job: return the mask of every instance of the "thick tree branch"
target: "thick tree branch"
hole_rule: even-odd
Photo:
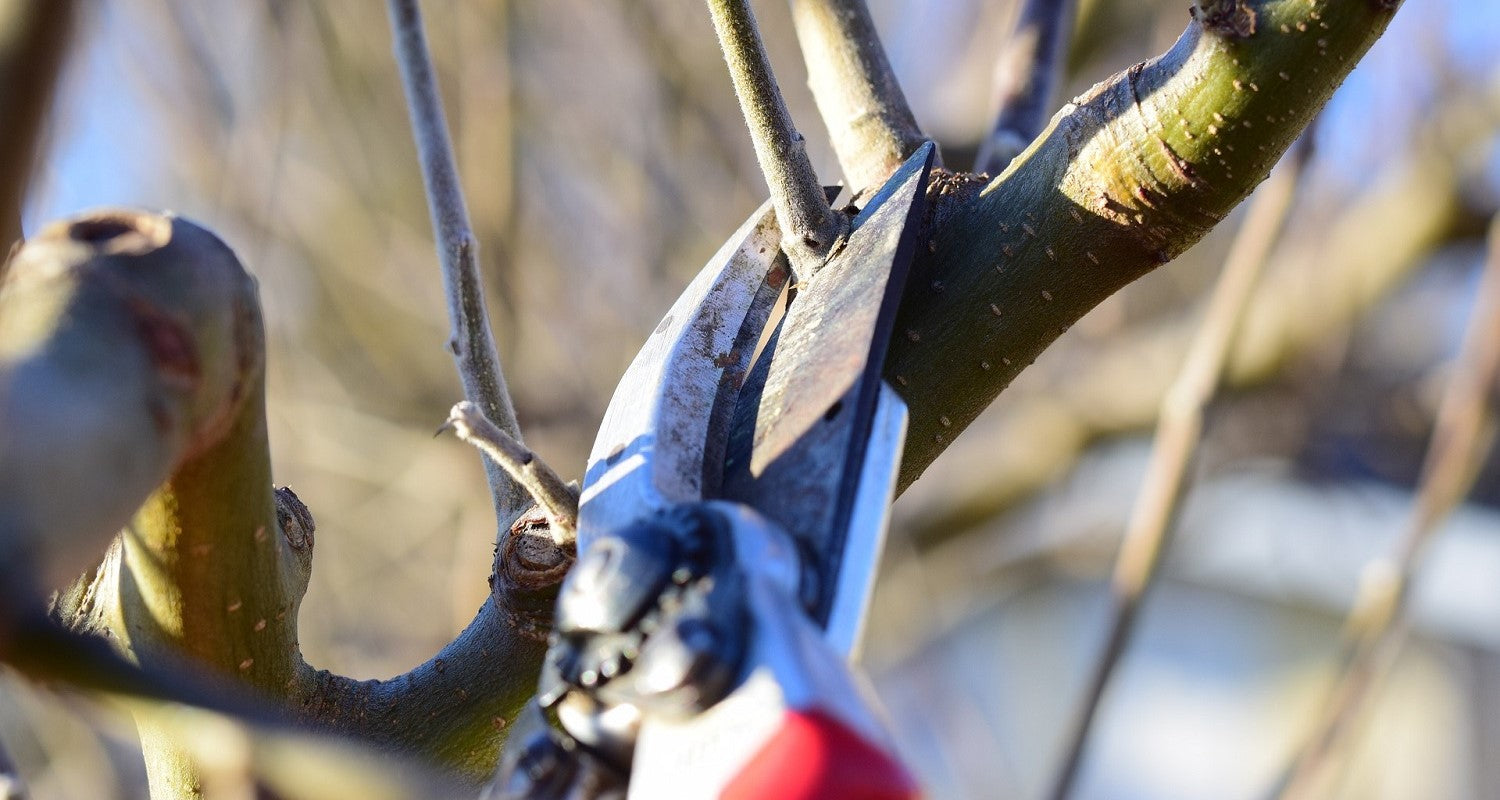
[[[1500,378],[1500,219],[1491,224],[1489,254],[1462,347],[1439,408],[1415,501],[1402,535],[1393,552],[1364,566],[1358,594],[1346,620],[1337,679],[1316,715],[1309,734],[1274,795],[1283,800],[1310,800],[1335,793],[1329,782],[1334,775],[1359,710],[1391,660],[1418,567],[1441,522],[1462,501],[1474,482],[1477,468],[1496,439],[1496,408],[1492,400],[1496,383]]]
[[[850,188],[857,194],[882,183],[928,138],[922,133],[896,79],[864,0],[791,0],[795,31],[808,68],[809,84]]]
[[[1002,46],[995,74],[995,120],[990,133],[980,144],[974,169],[976,173],[997,174],[1041,132],[1053,109],[1052,100],[1066,64],[1070,34],[1074,23],[1076,0],[1023,0],[1015,26]]]
[[[456,770],[477,787],[493,774],[510,723],[534,694],[559,585],[573,561],[574,550],[555,546],[544,515],[532,513],[517,519],[495,554],[490,597],[468,627],[434,658],[406,674],[386,681],[357,681],[305,668],[293,700],[304,717],[400,752],[409,753]]]
[[[5,121],[0,126],[0,254],[21,236],[20,216],[43,126],[65,55],[76,12],[75,0],[0,0],[0,118]]]
[[[301,662],[295,618],[310,575],[313,517],[289,489],[272,490],[265,425],[262,330],[254,283],[224,245],[202,228],[168,216],[116,210],[53,225],[22,248],[0,296],[0,504],[0,566],[9,578],[0,583],[0,656],[38,679],[127,694],[192,702],[259,719],[255,703],[239,709],[211,686],[162,684],[190,662],[266,698],[283,700],[341,731],[469,771],[476,782],[492,772],[504,728],[534,689],[555,589],[572,557],[552,544],[546,521],[523,518],[505,539],[496,559],[492,597],[468,630],[431,662],[391,681],[360,683],[314,671]],[[72,630],[105,635],[143,671],[101,675],[114,662],[90,656],[86,640],[38,639],[47,631],[22,623],[39,609],[44,587],[31,576],[39,565],[74,575],[122,525],[126,531],[92,574],[59,597],[53,613]],[[192,793],[204,777],[157,713],[149,707],[139,716],[155,793],[168,798]]]
[[[797,273],[805,278],[822,265],[848,230],[849,218],[831,209],[825,191],[808,158],[804,137],[796,130],[773,74],[749,0],[707,0],[710,13],[743,114],[748,125],[759,165],[770,188],[772,202],[783,237],[782,246]]]
[[[259,380],[262,356],[254,284],[228,249],[207,231],[174,217],[118,210],[99,212],[49,226],[17,253],[0,291],[0,488],[0,583],[13,594],[28,585],[48,589],[62,585],[96,561],[149,492],[177,468],[213,449],[232,433]]]
[[[471,228],[431,57],[428,49],[417,0],[388,0],[396,57],[399,64],[420,161],[445,286],[452,329],[449,342],[467,399],[479,405],[484,414],[515,440],[522,439],[490,327],[478,265],[478,245]],[[485,463],[497,517],[503,530],[530,502],[524,490],[497,464]]]
[[[1103,437],[1142,430],[1154,423],[1175,365],[1185,358],[1197,311],[1192,309],[1155,324],[1074,349],[1061,358],[1036,366],[1026,380],[1007,391],[981,429],[960,441],[934,474],[935,481],[906,500],[903,523],[923,549],[960,537],[1064,475],[1084,448]],[[1471,222],[1460,202],[1461,174],[1431,144],[1408,154],[1412,162],[1397,166],[1363,195],[1355,197],[1316,234],[1317,242],[1294,240],[1273,259],[1276,263],[1257,291],[1226,368],[1225,382],[1238,388],[1260,383],[1363,316],[1420,266],[1431,249],[1458,234]],[[1475,106],[1462,102],[1455,105],[1468,117]],[[1473,134],[1488,137],[1489,125],[1479,124]],[[1434,121],[1442,127],[1449,114]]]
[[[931,228],[897,319],[897,335],[886,361],[886,375],[907,400],[911,417],[900,485],[908,486],[1037,355],[1089,309],[1127,283],[1175,257],[1212,228],[1261,181],[1392,18],[1391,4],[1357,1],[1235,0],[1198,6],[1186,32],[1169,52],[1100,84],[1058,113],[1043,136],[982,190],[974,181],[935,182]]]
[[[323,671],[306,670],[295,704],[303,717],[397,753],[406,753],[456,771],[477,787],[493,773],[509,724],[535,692],[541,661],[546,649],[545,634],[518,635],[513,612],[490,599],[462,633],[431,660],[401,676],[383,681],[357,681]]]
[[[127,294],[108,300],[125,309],[138,309],[142,337],[151,347],[157,374],[188,387],[199,383],[220,387],[198,436],[171,465],[172,472],[139,509],[88,584],[60,614],[69,626],[110,636],[143,666],[178,666],[182,657],[273,698],[288,691],[300,666],[295,619],[310,568],[310,535],[291,537],[280,527],[271,482],[264,402],[263,335],[254,282],[222,243],[205,231],[180,220],[146,215],[120,216],[136,226],[123,233],[108,227],[101,232],[116,241],[155,221],[168,239],[149,251],[120,259],[122,270],[138,273],[154,267],[165,297],[152,307]],[[202,778],[148,713],[139,717],[153,791],[159,796],[182,796]],[[209,347],[197,347],[193,329],[172,328],[182,309],[214,299],[219,314],[206,322]],[[153,429],[118,428],[115,435],[135,434],[129,445],[146,450],[174,441]],[[100,305],[79,316],[80,324],[96,326],[113,311]],[[116,378],[127,385],[140,364],[124,362]],[[111,468],[96,465],[88,477],[107,480]],[[55,490],[36,490],[27,496],[58,496]],[[118,348],[116,342],[103,342],[100,348]],[[59,473],[43,473],[55,482]]]

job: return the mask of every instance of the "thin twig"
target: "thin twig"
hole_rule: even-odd
[[[1003,44],[997,63],[994,88],[996,113],[992,131],[980,144],[975,166],[976,173],[999,174],[1044,128],[1052,109],[1053,96],[1062,76],[1075,14],[1076,0],[1023,0],[1015,26]]]
[[[502,467],[518,485],[522,486],[543,510],[549,521],[553,541],[562,548],[576,542],[579,493],[577,488],[561,479],[548,465],[522,444],[508,435],[484,416],[477,406],[465,400],[454,405],[441,431],[451,428],[461,440],[476,447],[494,463]]]
[[[894,74],[864,0],[792,0],[794,28],[808,68],[809,84],[843,171],[856,193],[879,185],[928,139],[919,127]]]
[[[467,399],[477,404],[489,419],[518,442],[521,434],[491,332],[477,260],[477,245],[470,223],[417,0],[388,0],[396,58],[399,64],[418,152],[441,264],[451,324],[450,345]],[[504,526],[529,503],[523,490],[498,466],[488,465],[487,473],[498,518]]]
[[[1048,797],[1063,800],[1069,796],[1081,765],[1092,723],[1114,670],[1127,647],[1144,594],[1154,578],[1169,541],[1189,469],[1202,432],[1204,410],[1218,386],[1226,357],[1269,251],[1279,237],[1293,198],[1305,158],[1297,150],[1261,189],[1235,239],[1181,371],[1164,397],[1150,462],[1115,564],[1111,585],[1112,599],[1105,645],[1090,675],[1083,704],[1066,743],[1065,754]]]
[[[1272,795],[1286,800],[1323,796],[1319,788],[1334,771],[1354,722],[1370,689],[1379,682],[1394,633],[1405,612],[1416,570],[1439,525],[1470,490],[1479,466],[1496,437],[1494,385],[1500,378],[1500,215],[1491,224],[1488,260],[1460,353],[1439,407],[1414,505],[1394,551],[1365,565],[1358,594],[1346,620],[1337,681],[1316,716],[1309,735]]]
[[[848,218],[831,210],[824,189],[807,156],[804,138],[795,128],[772,71],[749,0],[707,0],[711,16],[751,136],[759,164],[768,184],[777,218],[783,234],[783,247],[799,275],[806,277],[824,263],[838,241],[848,232]]]

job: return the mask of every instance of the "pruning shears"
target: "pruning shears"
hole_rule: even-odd
[[[536,699],[513,730],[497,788],[503,797],[586,798],[908,798],[918,796],[914,782],[895,756],[891,738],[854,665],[872,592],[905,436],[906,406],[880,374],[921,218],[934,146],[922,146],[858,211],[844,245],[814,274],[794,278],[780,247],[780,232],[768,202],[731,237],[673,305],[625,373],[605,414],[582,484],[577,561],[559,593],[554,630]],[[785,314],[773,319],[784,296]]]

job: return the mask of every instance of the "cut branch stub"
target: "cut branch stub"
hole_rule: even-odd
[[[262,370],[263,352],[255,284],[226,245],[204,229],[175,216],[109,209],[50,225],[16,253],[0,289],[0,574],[0,586],[14,587],[33,581],[54,589],[96,560],[146,496],[182,462],[224,437]]]

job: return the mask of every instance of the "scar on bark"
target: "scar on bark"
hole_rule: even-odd
[[[1190,9],[1191,16],[1211,32],[1230,38],[1247,38],[1255,33],[1257,18],[1254,10],[1246,0],[1201,0]]]

